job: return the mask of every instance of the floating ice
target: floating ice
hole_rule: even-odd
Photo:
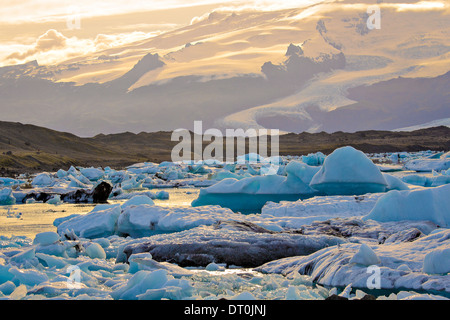
[[[89,214],[76,216],[59,224],[57,228],[59,234],[67,230],[71,230],[79,236],[86,238],[97,238],[109,236],[115,233],[117,220],[121,212],[120,206],[113,206],[104,210],[94,211]]]
[[[353,263],[367,266],[379,264],[380,260],[372,249],[367,245],[363,243],[360,247],[359,251],[355,254],[349,262],[349,263]]]
[[[49,204],[53,204],[58,205],[62,203],[60,196],[60,195],[57,194],[55,195],[46,202]]]
[[[368,215],[364,216],[364,220],[371,219],[378,221],[420,220],[428,220],[434,222],[442,227],[450,227],[450,217],[449,213],[450,203],[450,184],[430,189],[401,191],[393,190],[383,195],[377,202],[375,206]]]
[[[110,294],[115,299],[133,300],[137,300],[139,295],[145,294],[149,290],[162,288],[168,280],[166,270],[158,270],[150,272],[150,271],[141,270],[136,273],[128,280],[126,284],[118,288]]]
[[[50,232],[44,232],[36,234],[35,238],[34,239],[33,244],[45,245],[49,245],[54,243],[60,240],[60,237],[58,233],[53,232],[49,231]]]
[[[335,149],[324,161],[323,165],[311,180],[310,186],[315,189],[327,195],[358,195],[368,193],[384,192],[388,184],[385,178],[376,166],[364,153],[349,146]]]
[[[81,174],[87,178],[91,181],[96,181],[103,177],[104,176],[104,172],[101,170],[100,169],[91,167],[92,168],[84,168],[80,170]]]
[[[311,153],[306,156],[302,156],[301,158],[302,162],[303,162],[311,166],[318,166],[322,165],[326,157],[322,152],[319,152],[315,153]]]
[[[10,178],[6,177],[0,177],[0,186],[6,187],[11,186],[18,185],[22,183],[23,183],[23,181]]]
[[[16,203],[16,199],[13,195],[12,190],[11,188],[3,188],[1,189],[0,190],[0,205],[12,205]]]
[[[430,290],[450,292],[450,279],[448,275],[443,275],[448,268],[448,249],[450,241],[450,230],[445,229],[439,232],[410,241],[377,245],[374,251],[380,260],[379,268],[380,289],[393,289]],[[351,283],[353,288],[367,288],[369,277],[374,276],[376,271],[370,269],[365,265],[368,261],[363,265],[351,263],[351,259],[359,250],[361,245],[353,243],[346,243],[339,246],[325,248],[307,256],[299,257],[291,257],[269,262],[255,269],[266,273],[280,273],[286,275],[299,274],[311,276],[313,280],[322,285],[337,287],[344,287]],[[424,259],[431,252],[440,253]],[[427,270],[441,274],[428,274],[423,272]],[[446,257],[435,265],[436,260]],[[447,269],[439,269],[445,265]]]
[[[140,204],[154,205],[154,203],[152,199],[146,195],[135,195],[124,203],[124,204],[121,205],[122,210],[123,209],[129,206],[134,205],[142,205]]]
[[[88,245],[86,249],[86,253],[90,258],[95,259],[95,258],[102,259],[106,259],[106,254],[101,245],[97,243],[90,243],[92,244]]]
[[[34,186],[48,186],[52,185],[54,181],[52,177],[48,173],[44,172],[39,174],[32,180],[31,184]]]
[[[450,247],[445,249],[437,249],[430,252],[425,256],[423,264],[423,271],[429,274],[445,274],[450,273]]]
[[[265,203],[268,201],[278,202],[284,200],[288,200],[292,201],[313,196],[318,193],[309,186],[309,182],[312,177],[319,169],[296,161],[291,161],[286,167],[286,176],[273,175],[257,176],[245,178],[240,180],[234,179],[225,179],[207,188],[201,189],[198,198],[192,202],[192,206],[217,205],[245,213],[254,212],[259,212]]]
[[[441,155],[440,158],[414,159],[409,161],[405,163],[404,167],[408,170],[413,170],[419,172],[426,172],[439,171],[448,170],[450,167],[450,152]]]

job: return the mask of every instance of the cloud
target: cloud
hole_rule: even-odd
[[[39,53],[44,52],[51,50],[64,48],[66,46],[67,38],[62,34],[54,29],[50,29],[44,34],[38,37],[38,38],[31,48],[24,52],[15,52],[8,56],[7,59],[23,60],[29,57]]]
[[[13,63],[22,63],[32,59],[38,60],[39,64],[52,64],[59,63],[70,58],[87,54],[101,50],[118,47],[137,41],[150,38],[161,33],[161,31],[149,32],[141,32],[137,31],[124,33],[108,34],[97,34],[94,39],[72,37],[68,38],[58,31],[51,29],[38,37],[32,44],[19,46],[9,45],[9,48],[14,48],[14,50],[9,49],[9,52],[13,51],[13,53],[8,53],[2,62],[6,65]],[[8,45],[6,45],[0,51],[8,50]]]

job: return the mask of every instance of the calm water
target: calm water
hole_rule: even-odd
[[[64,203],[59,205],[55,205],[42,203],[35,203],[33,204],[20,204],[9,206],[0,206],[0,235],[7,236],[26,236],[33,239],[37,233],[48,231],[56,231],[56,227],[53,226],[53,220],[74,214],[85,214],[91,211],[96,206],[93,204],[70,204]],[[155,204],[159,206],[189,206],[194,199],[198,196],[199,189],[194,188],[178,189],[163,189],[169,193],[169,200],[154,200]],[[108,203],[122,203],[127,200],[112,200]],[[153,191],[159,191],[158,189]]]

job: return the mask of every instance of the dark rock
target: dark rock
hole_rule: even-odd
[[[65,202],[74,203],[106,203],[109,196],[112,190],[112,186],[108,183],[103,181],[93,189],[91,190],[80,189],[61,195],[61,200]]]
[[[59,194],[62,201],[70,203],[106,203],[112,190],[112,186],[106,182],[102,182],[91,190],[80,189],[63,194]],[[41,201],[45,203],[58,193],[38,192],[33,192],[27,194],[22,200],[23,203],[26,203],[27,199],[34,199],[37,201]]]

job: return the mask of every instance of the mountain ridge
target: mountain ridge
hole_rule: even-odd
[[[172,131],[142,132],[138,133],[126,132],[115,134],[99,134],[93,137],[80,137],[72,133],[62,132],[34,125],[15,122],[0,121],[0,175],[13,175],[19,173],[31,173],[41,171],[55,171],[61,168],[67,168],[72,165],[88,167],[109,166],[113,168],[122,168],[137,162],[155,162],[170,161],[172,148],[180,142],[171,140]],[[450,151],[450,128],[442,126],[407,132],[381,131],[373,130],[361,131],[350,133],[339,131],[332,133],[321,132],[317,133],[288,133],[279,137],[279,155],[305,155],[309,153],[321,151],[327,154],[339,147],[350,145],[364,152],[373,153],[429,150],[440,151]],[[204,147],[210,142],[203,142]]]

